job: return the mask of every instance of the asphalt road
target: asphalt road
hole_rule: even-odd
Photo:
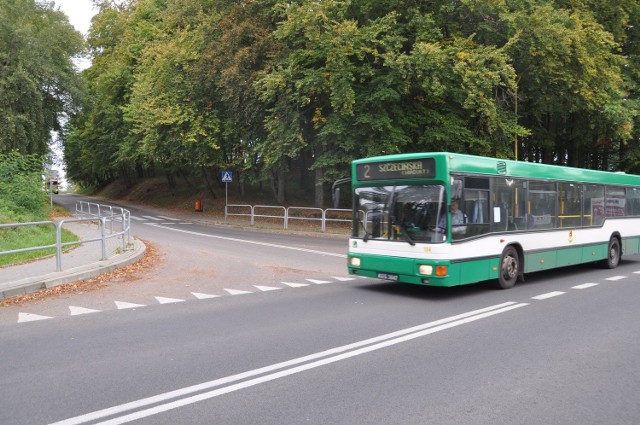
[[[0,424],[77,423],[224,424],[637,424],[640,420],[640,370],[636,365],[640,352],[640,257],[627,257],[615,271],[582,266],[529,275],[526,282],[506,291],[491,290],[487,284],[447,289],[411,286],[368,279],[344,280],[344,240],[189,225],[190,234],[143,223],[137,231],[163,248],[163,270],[131,283],[15,308],[49,309],[54,319],[28,323],[0,320],[0,354],[5,363],[0,388]],[[60,307],[70,305],[104,306],[99,313],[71,316]],[[146,307],[118,309],[106,300],[125,297]],[[156,290],[184,301],[164,304],[154,302]],[[194,284],[198,291],[220,292],[217,298],[197,299]],[[183,268],[165,266],[179,256]],[[186,272],[196,263],[201,273]],[[251,293],[230,294],[232,287]],[[4,308],[0,319],[11,317]],[[278,288],[264,291],[255,286]]]

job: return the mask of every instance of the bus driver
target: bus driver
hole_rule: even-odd
[[[458,200],[452,200],[451,203],[450,208],[452,224],[452,233],[464,233],[466,230],[467,217],[458,207]],[[443,214],[440,219],[439,225],[438,226],[443,229],[446,229],[446,224],[447,218],[446,214]]]

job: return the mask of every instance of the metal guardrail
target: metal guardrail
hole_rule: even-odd
[[[231,217],[248,217],[252,226],[255,225],[256,218],[261,219],[269,219],[282,220],[285,231],[293,221],[303,221],[320,222],[320,227],[322,232],[326,232],[328,224],[335,223],[351,223],[351,209],[346,209],[328,208],[328,209],[305,207],[298,207],[292,206],[288,207],[261,205],[229,204],[225,206],[225,222]],[[341,218],[340,215],[347,215],[349,218]]]
[[[108,260],[107,242],[114,238],[121,238],[121,251],[125,252],[130,241],[130,212],[126,209],[82,201],[78,201],[76,205],[76,210],[75,214],[77,218],[60,220],[59,222],[49,221],[4,224],[0,224],[0,228],[11,228],[35,226],[50,225],[55,228],[56,240],[54,244],[30,247],[5,251],[0,251],[0,255],[16,254],[48,249],[55,249],[56,263],[56,271],[62,271],[62,255],[64,248],[74,245],[79,245],[94,242],[100,242],[101,260]],[[68,223],[79,223],[98,224],[99,237],[90,238],[67,242],[62,242],[62,229]]]

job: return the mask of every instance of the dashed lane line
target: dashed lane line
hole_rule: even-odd
[[[565,292],[557,291],[553,291],[555,292],[551,292],[532,297],[532,299],[539,300],[543,300],[558,296],[565,294]]]
[[[583,283],[585,284],[578,285],[571,287],[574,289],[585,289],[593,287],[599,285],[598,283]]]
[[[281,290],[282,288],[267,286],[253,285],[253,286],[261,291],[265,292],[270,291]]]
[[[18,316],[18,322],[16,323],[22,323],[35,321],[51,319],[54,318],[49,316],[44,316],[35,314],[27,313],[20,312]]]
[[[55,317],[19,312],[17,323],[22,323],[50,319]],[[97,310],[81,307],[73,306],[69,306],[71,316],[101,312],[103,310]],[[146,307],[146,305],[120,301],[114,301],[116,307],[120,310]],[[544,300],[566,294],[560,290],[538,295],[530,298],[537,300]],[[155,297],[159,304],[166,304],[184,302],[184,299],[161,297]],[[222,295],[193,292],[190,293],[199,300],[218,298]],[[281,284],[292,288],[299,288],[309,286],[309,283],[291,282],[282,281]],[[242,295],[254,293],[249,291],[226,288],[223,290],[230,295]],[[284,288],[260,285],[252,285],[258,290],[264,292],[281,290]],[[599,285],[599,283],[591,282],[572,286],[572,289],[585,289],[594,287]],[[314,284],[322,284],[333,283],[333,281],[314,279],[304,279]],[[350,277],[337,277],[333,276],[332,279],[341,282],[356,280],[358,278]],[[626,279],[628,276],[614,276],[603,279],[609,281],[616,281]],[[640,274],[637,270],[634,274]]]
[[[89,314],[101,312],[101,310],[98,310],[81,307],[73,306],[69,306],[70,314],[71,316],[78,315]]]
[[[129,303],[131,302],[114,301],[115,305],[116,305],[117,309],[128,309],[145,307],[145,305],[141,304]]]
[[[239,295],[250,294],[253,292],[249,291],[240,290],[224,288],[224,292],[225,291],[231,295]]]
[[[616,281],[620,280],[625,279],[628,277],[626,276],[614,276],[612,277],[607,278],[604,280],[611,281]]]
[[[24,323],[34,321],[50,319],[55,317],[45,316],[29,313],[19,312],[18,315],[17,323]],[[77,315],[101,312],[103,310],[97,310],[81,307],[73,306],[69,306],[70,315],[74,316]],[[140,304],[122,301],[114,301],[115,306],[119,310],[139,308],[146,307],[146,304]],[[167,304],[183,302],[187,300],[181,299],[155,296],[156,301],[160,304]],[[223,295],[194,292],[190,292],[194,297],[200,300],[218,298]],[[228,288],[224,288],[228,295],[242,295],[254,293],[254,292]],[[260,285],[252,285],[257,289],[263,292],[281,290],[284,288]],[[292,288],[297,288],[311,286],[307,283],[281,282],[280,283]],[[315,279],[306,279],[317,284],[332,283],[332,281],[319,280]],[[341,282],[353,280],[357,278],[333,277],[334,279]]]
[[[161,304],[167,304],[183,302],[185,301],[184,299],[170,298],[165,297],[161,297],[155,296],[157,297],[153,297]]]
[[[297,288],[309,286],[309,284],[303,283],[285,282],[280,282],[283,284],[293,288]]]
[[[198,299],[208,299],[217,298],[221,296],[219,295],[209,294],[203,293],[192,292],[190,293]]]
[[[305,280],[315,284],[324,284],[333,283],[330,281],[323,280],[311,279],[305,279]]]

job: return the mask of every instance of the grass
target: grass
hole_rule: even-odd
[[[56,227],[52,224],[42,224],[0,229],[0,252],[21,249],[54,245],[56,242]],[[55,254],[55,248],[45,248],[27,252],[3,255],[0,255],[0,266],[28,262]],[[49,217],[41,217],[39,218],[29,217],[17,222],[49,221],[57,217],[68,216],[70,215],[68,211],[56,205],[51,211]],[[62,242],[70,242],[77,241],[78,237],[74,234],[64,229],[62,231]],[[63,249],[72,249],[71,245]]]

